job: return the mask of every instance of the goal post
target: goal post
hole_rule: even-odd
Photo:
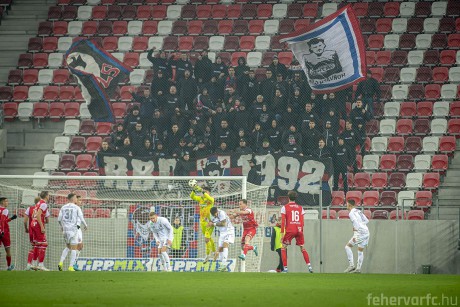
[[[176,238],[180,238],[170,251],[173,271],[217,271],[219,261],[202,262],[205,256],[205,244],[199,221],[199,204],[190,198],[191,189],[188,184],[189,179],[196,179],[199,186],[209,186],[211,196],[215,198],[215,206],[225,211],[237,209],[239,200],[247,199],[250,208],[254,211],[259,228],[252,242],[260,252],[258,256],[249,251],[245,262],[237,258],[241,251],[242,222],[240,218],[231,218],[235,228],[235,243],[229,247],[229,270],[239,272],[259,272],[262,258],[266,204],[269,186],[258,186],[248,183],[245,176],[221,176],[215,177],[191,176],[53,176],[45,174],[32,176],[0,175],[0,195],[8,198],[10,216],[17,213],[18,219],[10,222],[11,244],[13,259],[17,269],[25,269],[27,262],[27,254],[30,248],[29,238],[24,229],[23,220],[26,209],[34,204],[34,199],[40,191],[46,190],[50,192],[49,209],[50,216],[46,229],[48,244],[45,266],[55,271],[65,245],[57,218],[60,208],[67,202],[67,194],[74,193],[81,196],[83,213],[88,224],[88,231],[83,232],[83,247],[76,265],[82,270],[135,271],[160,271],[160,263],[156,244],[148,229],[148,216],[153,206],[158,214],[167,218],[176,229]],[[216,229],[212,235],[217,250],[218,234]],[[4,260],[0,256],[0,268],[5,267]]]

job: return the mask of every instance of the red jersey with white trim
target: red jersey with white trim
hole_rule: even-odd
[[[243,224],[243,228],[246,229],[253,228],[257,228],[258,226],[258,224],[255,218],[253,210],[249,208],[246,208],[246,209],[242,211],[246,211],[250,213],[249,214],[241,215],[240,216],[242,220]]]
[[[0,232],[4,232],[5,234],[9,233],[9,228],[8,221],[9,223],[8,216],[8,209],[3,207],[0,207]]]
[[[303,232],[304,220],[304,216],[305,212],[302,206],[299,205],[294,202],[290,202],[281,208],[282,221],[282,225],[281,232],[290,233]]]
[[[42,211],[41,220],[43,225],[45,225],[45,219],[48,215],[48,207],[47,203],[43,200],[40,200],[35,206],[31,215],[32,219],[32,226],[39,226],[37,219],[38,210],[41,209]]]
[[[30,230],[30,228],[33,220],[33,216],[35,211],[36,205],[34,205],[29,207],[28,207],[25,212],[24,214],[27,216],[28,216],[28,224]]]

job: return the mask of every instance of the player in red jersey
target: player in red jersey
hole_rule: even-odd
[[[14,270],[14,266],[11,262],[10,238],[10,234],[9,227],[8,223],[18,217],[14,214],[10,219],[8,216],[8,199],[5,197],[0,197],[0,247],[3,243],[5,249],[8,271]]]
[[[257,229],[258,225],[257,221],[255,220],[254,213],[248,206],[246,198],[239,201],[239,205],[240,211],[234,211],[230,213],[233,217],[240,216],[243,222],[243,232],[241,244],[242,250],[242,254],[238,257],[244,261],[249,250],[253,250],[256,256],[258,256],[258,251],[257,246],[250,245],[250,241],[253,239],[256,234]]]
[[[39,202],[35,206],[32,218],[32,222],[31,226],[33,234],[34,250],[34,260],[37,255],[39,263],[37,269],[43,271],[50,271],[44,266],[43,262],[45,258],[46,253],[46,249],[48,245],[46,237],[45,220],[48,211],[48,207],[47,203],[49,200],[49,191],[42,191],[40,194],[40,198]]]
[[[40,197],[36,196],[34,200],[34,205],[31,206],[27,208],[24,214],[24,223],[25,231],[29,236],[29,240],[31,244],[31,249],[29,250],[26,270],[30,270],[35,269],[35,268],[38,264],[33,261],[34,259],[34,249],[33,232],[31,228],[32,220],[33,215],[36,204],[40,201]],[[35,257],[36,260],[38,258],[36,257]]]
[[[288,194],[289,201],[286,205],[281,208],[281,238],[282,246],[281,250],[282,260],[284,268],[283,273],[288,273],[287,260],[287,246],[291,244],[291,241],[294,237],[296,240],[296,245],[299,246],[310,273],[313,273],[308,253],[304,247],[304,233],[303,235],[304,218],[303,216],[305,213],[304,209],[299,205],[295,203],[297,196],[297,192],[293,191],[289,191]]]

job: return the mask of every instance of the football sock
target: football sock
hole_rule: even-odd
[[[357,269],[360,270],[363,262],[364,256],[364,252],[362,251],[358,251],[358,258],[357,265]]]
[[[243,250],[243,254],[246,255],[249,250],[253,250],[254,248],[253,246],[248,244],[244,244]]]
[[[77,250],[76,257],[76,259],[78,259],[81,251],[79,250]]]
[[[212,239],[206,243],[206,255],[210,255],[212,248],[211,244],[212,240]]]
[[[169,270],[170,266],[170,260],[169,256],[166,252],[162,252],[161,254],[164,260],[165,265],[165,269],[168,270]]]
[[[70,262],[69,267],[73,267],[73,266],[75,263],[77,251],[75,250],[71,250],[71,258]]]
[[[66,258],[69,251],[69,248],[66,247],[63,251],[61,255],[60,261],[61,263],[65,261]]]
[[[215,244],[212,238],[211,238],[209,242],[210,246],[212,252],[215,252],[216,251]]]
[[[287,252],[285,248],[281,248],[281,254],[283,265],[286,269],[287,267]]]
[[[30,249],[32,250],[29,250],[27,263],[30,264],[32,263],[34,256],[34,249]]]
[[[11,264],[11,256],[6,256],[7,266],[9,267]]]
[[[39,252],[38,256],[38,260],[40,264],[43,264],[45,258],[46,252],[46,247],[40,247],[38,252]]]
[[[348,260],[350,265],[353,266],[354,264],[353,253],[351,248],[347,245],[346,244],[345,248]]]
[[[222,264],[225,265],[227,264],[228,252],[228,248],[223,248],[222,257]]]
[[[39,252],[40,248],[38,246],[34,246],[33,249],[33,260],[36,261],[37,261],[39,256]]]
[[[308,252],[304,249],[303,251],[302,249],[302,252],[305,262],[309,267],[310,265],[310,261]]]
[[[159,256],[164,270],[165,268],[166,270],[165,265],[165,260],[162,253],[159,254]]]

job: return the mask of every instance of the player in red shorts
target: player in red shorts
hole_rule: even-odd
[[[242,250],[242,254],[238,257],[244,261],[249,250],[253,250],[256,256],[258,256],[258,251],[257,246],[250,245],[250,241],[253,239],[256,234],[257,229],[258,225],[257,221],[255,220],[254,213],[248,206],[246,198],[239,201],[239,205],[240,211],[234,211],[230,214],[234,217],[237,215],[240,216],[243,222],[243,232],[241,244]]]
[[[31,206],[27,208],[24,214],[24,223],[25,231],[29,236],[29,240],[31,244],[31,248],[29,251],[28,256],[28,260],[26,270],[31,270],[35,269],[38,264],[39,263],[35,263],[34,258],[34,247],[33,236],[33,232],[31,228],[32,220],[33,215],[36,204],[40,201],[40,197],[36,196],[34,200],[34,205]],[[36,260],[37,258],[38,254],[35,258]]]
[[[314,273],[310,262],[308,253],[304,247],[304,233],[303,235],[304,218],[303,216],[305,213],[304,209],[299,205],[295,203],[297,196],[297,192],[293,191],[289,191],[288,194],[289,201],[286,205],[281,208],[281,238],[282,246],[281,250],[282,260],[284,268],[283,273],[288,273],[287,260],[287,246],[291,244],[291,241],[294,237],[296,240],[296,245],[299,246],[310,273]]]
[[[48,210],[49,192],[47,191],[42,191],[40,194],[40,198],[39,202],[35,206],[32,218],[31,229],[33,234],[34,250],[34,260],[37,255],[39,264],[38,263],[37,269],[43,271],[50,271],[44,266],[43,262],[45,258],[46,253],[46,249],[48,245],[46,237],[45,221]]]
[[[14,266],[11,262],[10,238],[10,234],[9,227],[8,223],[12,220],[16,219],[18,217],[14,214],[10,219],[8,216],[8,199],[5,197],[0,197],[0,247],[3,243],[5,250],[6,254],[7,266],[8,266],[7,270],[10,271],[14,269]]]

